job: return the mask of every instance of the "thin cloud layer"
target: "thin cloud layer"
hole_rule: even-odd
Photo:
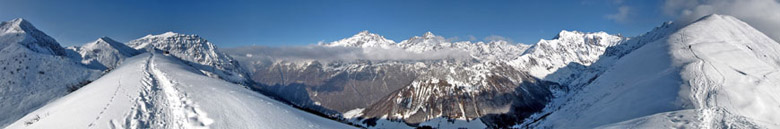
[[[255,61],[264,60],[285,60],[289,61],[310,60],[316,60],[325,62],[332,61],[344,61],[367,60],[377,61],[398,60],[428,60],[451,59],[466,59],[470,57],[468,52],[457,50],[440,50],[431,52],[419,53],[410,52],[399,48],[392,48],[388,49],[378,48],[335,47],[311,46],[285,47],[276,47],[248,46],[250,47],[231,48],[225,49],[225,52],[236,58],[244,60],[251,60]]]
[[[676,22],[689,23],[703,16],[715,13],[734,16],[746,22],[755,28],[763,32],[776,41],[780,41],[780,0],[666,0],[663,6],[664,13],[668,15],[678,17]]]

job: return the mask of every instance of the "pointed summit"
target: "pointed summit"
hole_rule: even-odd
[[[172,32],[173,31],[170,31],[166,32],[162,34],[158,35],[161,36],[171,36],[182,35],[180,33]]]
[[[100,38],[99,38],[94,42],[99,43],[106,43],[111,45],[114,46],[121,44],[121,46],[127,46],[123,44],[108,37],[104,36]]]
[[[355,35],[366,35],[373,34],[368,31],[368,30],[364,30],[360,32]]]
[[[334,47],[338,46],[341,47],[362,47],[360,48],[373,47],[388,48],[394,46],[395,46],[395,42],[391,40],[387,39],[380,35],[374,33],[370,33],[367,29],[356,34],[351,37],[325,44],[319,44],[323,46]]]
[[[77,48],[78,53],[81,57],[81,62],[86,65],[93,68],[105,70],[106,69],[112,69],[118,66],[125,58],[140,54],[140,51],[132,48],[124,44],[107,37],[101,37],[94,41]]]
[[[40,53],[56,55],[65,55],[65,49],[60,46],[55,40],[39,30],[34,27],[31,23],[24,19],[20,18],[17,18],[10,21],[7,21],[0,23],[0,49],[4,49],[6,47],[15,43],[22,45],[27,48],[33,51]]]
[[[30,31],[37,30],[31,23],[26,20],[22,18],[17,18],[10,21],[4,22],[5,23],[2,28],[6,28],[10,30],[18,31],[22,31],[22,32],[26,31]],[[8,31],[7,29],[6,32]]]
[[[433,32],[427,31],[428,32],[424,33],[422,37],[424,38],[428,38],[428,39],[436,37],[437,36],[432,33]]]
[[[90,43],[84,45],[81,49],[84,50],[108,49],[112,49],[112,51],[117,51],[117,53],[111,53],[114,54],[121,54],[125,56],[131,56],[141,53],[136,50],[120,42],[114,40],[108,37],[104,36],[105,37],[98,38],[97,40]]]
[[[429,31],[420,36],[415,36],[407,40],[405,40],[399,43],[399,46],[409,51],[421,53],[421,52],[432,51],[442,49],[448,47],[452,44],[442,37],[436,35]]]

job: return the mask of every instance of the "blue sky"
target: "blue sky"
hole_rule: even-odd
[[[148,34],[157,34],[169,31],[190,34],[197,34],[222,47],[234,47],[246,45],[282,46],[315,44],[320,41],[328,42],[348,37],[363,30],[368,30],[398,42],[416,35],[421,35],[427,31],[449,38],[460,40],[484,40],[488,37],[497,38],[503,37],[518,43],[534,44],[540,39],[550,39],[561,30],[575,30],[588,32],[601,31],[632,36],[646,32],[665,21],[674,20],[662,13],[662,0],[638,1],[608,0],[514,0],[510,1],[496,0],[465,1],[459,0],[421,0],[417,1],[397,0],[390,1],[368,0],[343,0],[325,1],[319,0],[305,1],[299,0],[277,1],[189,1],[167,0],[105,0],[83,1],[58,0],[54,1],[32,0],[0,0],[0,19],[4,21],[19,17],[27,19],[37,27],[56,39],[64,46],[80,45],[103,36],[107,36],[123,42],[138,38]]]

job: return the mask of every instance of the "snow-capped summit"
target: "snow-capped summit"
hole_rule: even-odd
[[[61,47],[57,41],[47,35],[34,27],[33,25],[26,20],[21,18],[18,18],[13,20],[0,23],[0,42],[3,42],[0,45],[0,49],[7,47],[12,43],[17,43],[24,46],[33,51],[40,53],[55,55],[59,55],[60,56],[65,55],[65,49]]]
[[[168,32],[158,35],[150,35],[134,40],[128,42],[128,46],[138,49],[148,49],[146,50],[155,49],[160,50],[187,61],[201,65],[201,67],[195,67],[197,68],[201,68],[204,73],[213,77],[217,76],[223,79],[234,82],[242,83],[245,79],[245,75],[237,61],[233,60],[233,58],[219,51],[217,47],[206,39],[204,39],[197,35],[183,34],[172,32]]]
[[[409,51],[420,53],[430,51],[440,50],[446,48],[452,47],[452,43],[448,42],[444,37],[435,35],[431,32],[427,32],[420,36],[415,36],[407,40],[402,41],[397,45],[400,47]]]
[[[79,58],[75,58],[81,60],[82,63],[97,69],[112,69],[118,66],[125,58],[133,56],[139,54],[141,52],[128,46],[124,44],[114,40],[108,37],[102,37],[94,41],[86,44],[80,47],[70,47],[67,49],[72,49],[78,53]]]
[[[329,43],[325,44],[321,44],[319,45],[334,47],[334,46],[345,47],[358,47],[365,48],[370,47],[389,48],[395,46],[395,42],[392,40],[387,39],[380,35],[364,30],[352,36],[353,37],[343,39]]]
[[[422,37],[428,39],[436,37],[437,36],[432,33],[433,32],[427,31],[428,32],[424,33]]]

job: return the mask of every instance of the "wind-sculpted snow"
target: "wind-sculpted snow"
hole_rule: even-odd
[[[710,15],[688,25],[675,25],[682,27],[655,40],[646,40],[647,44],[620,58],[612,67],[590,83],[564,97],[555,100],[542,112],[528,119],[526,123],[518,127],[543,128],[547,127],[562,128],[736,128],[780,128],[780,97],[776,93],[780,92],[780,45],[742,21],[730,16]]]
[[[175,58],[159,53],[146,53],[128,59],[116,69],[92,83],[33,112],[12,124],[7,128],[274,128],[354,128],[347,125],[298,110],[235,84],[205,76],[196,69]]]

